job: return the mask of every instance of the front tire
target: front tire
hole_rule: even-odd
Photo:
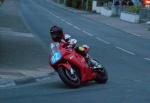
[[[59,67],[57,70],[58,73],[61,79],[65,84],[71,88],[76,88],[80,86],[80,79],[78,74],[76,70],[74,69],[76,68],[71,68],[74,70],[74,74],[71,74],[70,70],[67,69],[63,67]]]

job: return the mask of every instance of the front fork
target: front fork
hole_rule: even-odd
[[[75,73],[71,65],[67,62],[59,65],[58,66],[58,67],[62,66],[67,69],[69,70],[72,75]]]

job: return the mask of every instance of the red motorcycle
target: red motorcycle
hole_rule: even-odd
[[[78,87],[83,84],[89,81],[95,80],[96,82],[101,83],[106,83],[108,79],[107,73],[104,67],[99,65],[96,70],[93,70],[93,68],[89,66],[84,57],[78,53],[76,52],[74,48],[69,48],[62,43],[53,42],[55,43],[51,43],[50,48],[49,64],[56,70],[59,75],[62,81],[68,86],[72,88],[74,88]]]

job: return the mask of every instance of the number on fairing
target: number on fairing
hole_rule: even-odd
[[[60,52],[55,52],[57,53],[54,53],[51,59],[51,63],[54,64],[60,60],[61,58],[61,56]]]
[[[51,59],[51,63],[54,64],[58,62],[61,58],[62,56],[59,49],[59,44],[57,43],[52,43],[51,46],[52,55]]]

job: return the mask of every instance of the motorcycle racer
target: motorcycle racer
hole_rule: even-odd
[[[92,67],[93,70],[95,70],[95,69],[100,67],[100,65],[97,65],[99,64],[88,55],[89,47],[86,45],[80,46],[76,46],[77,40],[75,39],[71,39],[71,36],[67,34],[65,34],[63,33],[63,29],[60,27],[56,26],[52,26],[50,29],[50,35],[53,41],[56,42],[60,42],[58,43],[62,44],[60,43],[65,44],[63,45],[69,48],[70,47],[75,49],[77,53],[78,53],[84,57],[87,62],[87,64],[91,67]]]

